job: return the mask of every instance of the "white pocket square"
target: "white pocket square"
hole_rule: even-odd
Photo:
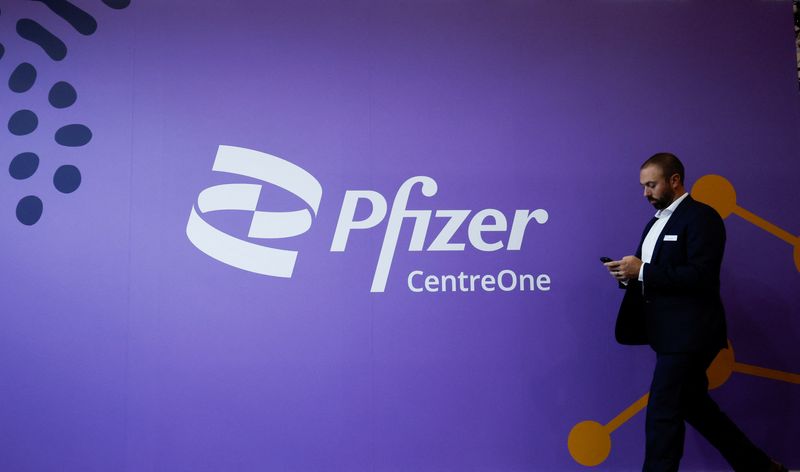
[[[665,235],[663,239],[663,241],[676,241],[678,240],[678,236],[676,235]]]

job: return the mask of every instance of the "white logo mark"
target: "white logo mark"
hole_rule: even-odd
[[[269,212],[256,210],[262,186],[258,184],[224,184],[210,187],[202,191],[191,211],[186,230],[187,237],[198,249],[214,259],[237,268],[264,275],[287,278],[291,277],[298,251],[267,247],[234,237],[212,226],[202,218],[201,214],[224,210],[248,211],[253,213],[248,234],[249,238],[268,239],[288,238],[302,234],[311,227],[312,216],[308,209],[284,212]],[[302,199],[316,215],[320,204],[322,188],[318,180],[302,168],[273,155],[245,148],[220,145],[211,170],[250,177],[275,185],[288,191]]]

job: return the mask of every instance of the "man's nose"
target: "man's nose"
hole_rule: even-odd
[[[651,190],[649,188],[645,187],[643,191],[643,192],[644,197],[649,197],[651,192]]]

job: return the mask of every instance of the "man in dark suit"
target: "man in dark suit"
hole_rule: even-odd
[[[720,296],[720,272],[725,242],[725,229],[722,219],[714,209],[691,198],[684,189],[684,167],[675,155],[660,152],[645,161],[640,170],[640,181],[646,198],[659,211],[646,227],[635,255],[604,264],[625,290],[616,325],[616,339],[623,344],[649,344],[656,353],[656,364],[649,396],[646,418],[646,447],[644,472],[677,471],[683,452],[686,421],[718,449],[734,470],[752,472],[786,470],[752,443],[720,409],[709,395],[706,371],[720,350],[727,347],[725,315]]]

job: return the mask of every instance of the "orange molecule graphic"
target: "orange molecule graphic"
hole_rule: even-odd
[[[737,209],[735,189],[729,181],[722,176],[714,175],[707,175],[702,177],[696,182],[691,191],[691,194],[694,199],[712,206],[724,220]]]
[[[796,268],[800,272],[800,237],[793,235],[747,210],[737,205],[735,189],[731,183],[723,177],[718,175],[707,175],[700,178],[693,186],[691,192],[692,197],[713,207],[724,220],[732,213],[790,244],[794,249],[793,257]]]
[[[598,465],[605,461],[609,454],[611,449],[611,442],[610,431],[606,426],[594,421],[584,421],[574,426],[569,435],[568,442],[568,447],[571,454],[575,461],[582,465],[590,467]]]
[[[720,351],[717,356],[707,370],[707,376],[709,384],[709,391],[717,388],[724,384],[729,378],[732,375],[735,362],[734,352],[731,344],[729,340],[728,344],[728,348]]]

